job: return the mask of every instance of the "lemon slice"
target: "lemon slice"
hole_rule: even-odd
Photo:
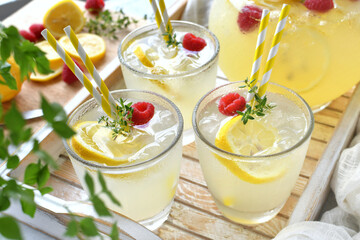
[[[30,78],[30,80],[35,81],[41,82],[45,82],[51,80],[56,77],[60,75],[62,73],[63,67],[61,66],[55,70],[53,70],[53,73],[47,74],[41,74],[36,71],[34,72],[36,73],[31,73]]]
[[[81,158],[110,166],[114,166],[133,161],[132,157],[140,152],[142,148],[154,141],[154,137],[146,132],[135,128],[130,136],[125,138],[120,135],[114,141],[112,137],[112,129],[107,128],[95,121],[87,121],[83,122],[80,122],[73,127],[77,131],[77,135],[71,139],[71,145],[74,150]],[[137,156],[139,160],[141,157]]]
[[[87,33],[81,33],[76,35],[80,43],[83,47],[85,51],[93,62],[95,62],[101,59],[105,56],[106,49],[106,45],[104,40],[100,37],[98,35]],[[81,61],[81,59],[77,52],[73,46],[70,40],[67,36],[63,36],[63,37],[59,39],[59,41],[60,45],[64,48],[66,52],[74,58],[79,61]]]
[[[241,120],[241,116],[236,116],[224,124],[220,129],[215,140],[215,145],[220,148],[226,151],[242,155],[250,156],[265,155],[276,153],[281,150],[275,145],[278,138],[277,130],[270,126],[264,124],[255,120],[251,121],[244,125]],[[282,176],[285,172],[285,168],[281,161],[263,160],[265,161],[239,161],[224,158],[218,155],[215,155],[222,164],[229,169],[229,171],[244,181],[256,184],[268,182],[272,181]]]
[[[150,61],[140,46],[139,46],[135,48],[134,53],[142,64],[147,67],[154,67],[153,63]]]
[[[49,61],[51,70],[52,69],[57,69],[63,65],[63,62],[59,55],[57,53],[50,45],[47,41],[42,41],[40,42],[35,44],[35,46],[39,47],[42,51],[46,53],[46,57]]]
[[[44,26],[57,38],[61,37],[61,36],[65,35],[63,30],[66,26],[70,25],[75,32],[80,32],[85,24],[85,19],[82,11],[79,7],[74,1],[70,0],[64,0],[59,2],[50,8],[46,13],[43,20]]]

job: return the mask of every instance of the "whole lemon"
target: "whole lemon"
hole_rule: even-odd
[[[18,66],[15,61],[11,56],[7,61],[11,66],[10,72],[11,74],[15,79],[17,83],[17,89],[15,90],[11,89],[6,85],[0,84],[0,88],[1,102],[5,102],[10,100],[12,99],[20,92],[23,82],[21,79],[20,70],[19,66]],[[5,80],[0,76],[0,80],[3,81]]]

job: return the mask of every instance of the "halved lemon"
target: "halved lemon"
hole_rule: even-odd
[[[142,64],[147,67],[154,67],[153,63],[152,63],[146,55],[143,50],[140,46],[137,46],[134,51],[134,53]]]
[[[101,59],[105,56],[106,49],[106,45],[104,40],[100,37],[98,35],[87,33],[79,33],[81,34],[76,34],[77,38],[78,38],[80,43],[83,47],[85,51],[93,62],[95,62]],[[66,52],[74,58],[79,61],[81,61],[81,59],[77,52],[73,46],[70,40],[67,36],[63,36],[63,37],[59,39],[59,44],[64,48]]]
[[[49,61],[51,70],[52,69],[57,69],[64,64],[63,63],[63,62],[59,55],[57,53],[50,45],[47,41],[42,41],[40,42],[35,44],[35,46],[39,47],[42,51],[46,53],[46,57]]]
[[[255,120],[249,121],[245,126],[241,120],[241,116],[236,116],[224,124],[220,129],[215,140],[215,144],[217,147],[229,152],[247,156],[255,156],[272,154],[281,150],[275,145],[278,138],[277,129]],[[250,161],[234,159],[228,159],[215,154],[218,160],[232,173],[244,181],[256,184],[269,182],[279,178],[285,173],[285,167],[280,160],[250,160]]]
[[[34,72],[36,73],[31,73],[30,78],[30,80],[35,81],[41,82],[45,82],[51,80],[56,77],[60,75],[62,73],[63,67],[61,66],[54,70],[53,71],[53,72],[49,74],[41,74],[36,71]]]
[[[71,145],[74,151],[83,159],[96,162],[110,166],[114,166],[129,162],[129,158],[138,152],[140,149],[154,141],[153,136],[152,136],[144,131],[134,128],[132,134],[128,137],[125,138],[120,135],[114,140],[112,136],[112,130],[95,121],[84,121],[75,125],[74,128],[77,132],[77,135],[71,139]]]
[[[74,1],[70,0],[64,0],[59,2],[50,8],[46,13],[43,20],[44,26],[53,34],[55,38],[59,38],[65,34],[63,30],[66,26],[70,25],[76,34],[82,30],[85,23],[85,18],[83,12],[80,8]]]

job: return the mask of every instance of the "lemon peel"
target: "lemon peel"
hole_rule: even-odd
[[[140,46],[137,46],[134,51],[134,53],[142,64],[147,67],[154,67],[153,63],[150,61],[146,55],[143,50]]]

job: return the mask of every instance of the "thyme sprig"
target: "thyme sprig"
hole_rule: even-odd
[[[170,29],[170,27],[168,24],[167,28],[166,33],[162,34],[163,36],[167,36],[168,40],[166,41],[167,45],[167,47],[172,46],[176,47],[177,46],[182,43],[180,41],[179,43],[176,39],[176,33],[173,33],[173,29]]]
[[[116,106],[116,119],[110,119],[106,116],[102,116],[98,119],[98,123],[102,123],[103,122],[105,123],[105,127],[109,128],[113,131],[112,136],[114,141],[120,135],[127,137],[131,132],[132,128],[132,124],[133,122],[131,120],[134,108],[133,110],[132,106],[131,108],[132,102],[125,104],[125,100],[121,98],[117,100],[120,104]]]
[[[87,29],[89,33],[93,33],[102,36],[107,37],[111,39],[118,39],[117,35],[118,31],[127,28],[130,24],[139,22],[137,20],[128,16],[124,13],[122,9],[120,9],[120,10],[114,13],[114,15],[108,10],[103,11],[98,14],[95,18],[96,19],[90,19],[86,22],[85,26]],[[116,18],[112,16],[117,16],[117,18]]]
[[[255,103],[253,104],[246,103],[246,108],[245,112],[237,111],[238,114],[242,116],[242,118],[241,119],[244,125],[249,121],[247,120],[253,120],[255,119],[255,115],[258,116],[265,116],[266,113],[275,107],[276,107],[276,105],[270,104],[267,103],[267,98],[265,94],[262,98],[258,93],[258,88],[256,85],[252,87],[252,83],[256,80],[255,79],[250,82],[247,78],[245,81],[245,85],[239,87],[239,88],[243,88],[248,87],[249,89],[249,93],[255,94],[254,95]]]

